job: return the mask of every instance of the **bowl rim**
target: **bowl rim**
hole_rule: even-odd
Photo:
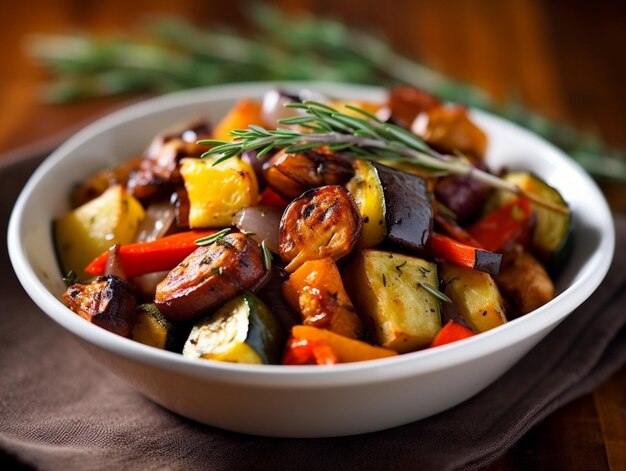
[[[381,87],[330,82],[287,81],[283,82],[254,82],[216,86],[183,91],[148,99],[117,110],[91,123],[76,133],[45,159],[28,180],[15,203],[9,222],[7,238],[10,259],[19,280],[33,301],[52,319],[74,335],[89,343],[123,357],[153,366],[183,373],[202,378],[271,387],[306,388],[381,382],[391,379],[422,374],[463,364],[524,340],[551,326],[555,326],[590,296],[603,280],[612,260],[615,247],[614,225],[608,205],[597,185],[583,169],[555,146],[517,125],[479,110],[472,110],[472,115],[484,121],[504,126],[546,148],[560,164],[565,164],[585,182],[593,198],[598,200],[596,219],[602,223],[599,246],[576,280],[553,300],[533,312],[476,336],[436,348],[403,354],[390,358],[338,365],[328,368],[316,366],[252,365],[197,361],[176,353],[153,348],[111,333],[88,322],[73,313],[45,287],[28,261],[21,235],[24,230],[24,207],[48,171],[86,142],[100,133],[126,122],[132,122],[157,111],[184,106],[192,103],[260,96],[264,92],[275,87],[306,88],[339,96],[343,94],[382,98],[385,89]]]

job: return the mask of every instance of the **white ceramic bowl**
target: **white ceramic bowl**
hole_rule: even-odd
[[[560,190],[573,210],[574,252],[557,284],[559,296],[541,308],[491,331],[444,347],[402,355],[389,359],[327,367],[243,365],[193,360],[129,340],[90,324],[66,308],[60,300],[64,287],[55,258],[51,232],[51,221],[68,210],[67,195],[72,184],[97,169],[142,151],[154,134],[171,125],[203,113],[215,123],[239,97],[260,97],[274,85],[261,83],[226,86],[180,93],[153,99],[111,114],[80,131],[51,155],[32,176],[17,201],[10,222],[8,240],[10,256],[19,279],[30,296],[47,315],[74,335],[95,358],[152,400],[181,415],[225,429],[268,436],[299,437],[335,436],[375,431],[415,421],[451,407],[472,396],[498,378],[580,304],[597,288],[607,272],[614,250],[614,230],[609,209],[599,189],[581,169],[557,149],[537,137],[505,121],[480,112],[474,112],[475,121],[489,134],[488,162],[495,169],[506,166],[534,171]],[[339,97],[381,101],[385,91],[372,87],[322,84],[282,84],[289,89],[310,88]]]

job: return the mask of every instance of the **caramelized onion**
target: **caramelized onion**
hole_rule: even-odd
[[[283,212],[280,209],[272,207],[257,206],[255,207],[247,207],[237,212],[233,217],[232,223],[241,231],[250,235],[259,244],[265,239],[267,248],[274,253],[278,253],[278,240],[280,220]]]
[[[168,232],[174,221],[176,212],[174,206],[168,202],[160,202],[149,205],[146,211],[146,215],[139,227],[137,231],[136,242],[146,242],[153,241],[162,237]]]

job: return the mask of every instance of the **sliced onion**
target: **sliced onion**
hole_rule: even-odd
[[[175,208],[169,201],[150,204],[146,210],[146,215],[139,227],[137,231],[136,242],[146,242],[153,241],[162,237],[168,232],[175,219]]]
[[[273,90],[266,92],[263,98],[261,116],[266,125],[271,128],[277,128],[279,120],[299,114],[297,110],[285,107],[286,104],[294,102],[292,98],[282,93],[278,90]]]
[[[259,190],[261,190],[265,187],[266,183],[264,174],[263,169],[263,164],[273,156],[275,152],[269,152],[262,156],[260,159],[257,157],[258,151],[253,149],[251,151],[250,149],[242,152],[241,157],[245,162],[249,163],[253,170],[255,174],[259,186]]]
[[[286,104],[297,102],[314,101],[321,103],[328,103],[329,99],[324,95],[314,91],[306,89],[302,89],[297,94],[292,95],[280,90],[275,89],[267,92],[264,96],[262,102],[262,112],[261,116],[265,124],[271,128],[275,128],[279,126],[279,120],[299,115],[304,111],[285,107]],[[281,125],[281,127],[291,127],[289,126]]]
[[[154,272],[142,275],[132,278],[133,284],[138,288],[141,293],[146,299],[150,299],[154,298],[156,287],[167,275],[170,271],[160,271],[158,272]]]
[[[261,206],[255,207],[248,207],[239,211],[233,216],[232,223],[240,230],[245,233],[249,233],[252,238],[259,244],[265,240],[266,245],[269,250],[274,253],[278,253],[278,242],[279,226],[283,211],[277,208]]]

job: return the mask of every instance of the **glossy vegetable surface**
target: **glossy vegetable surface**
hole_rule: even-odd
[[[84,318],[108,330],[153,347],[172,350],[194,359],[255,364],[324,365],[377,359],[450,343],[497,327],[550,301],[556,294],[550,274],[569,239],[571,217],[559,192],[529,172],[508,172],[500,181],[483,160],[487,139],[463,107],[443,105],[434,97],[397,87],[382,104],[330,99],[313,104],[280,93],[261,102],[241,99],[213,128],[204,120],[158,134],[137,161],[120,166],[108,188],[101,172],[83,182],[80,196],[90,200],[55,221],[57,250],[64,265],[76,267],[85,282],[72,284],[64,294],[67,305]],[[278,129],[263,129],[281,113],[269,106],[276,100],[292,103]],[[445,166],[416,166],[422,157],[436,158],[443,151]],[[327,104],[361,106],[332,111]],[[324,118],[315,127],[305,113]],[[342,133],[341,127],[357,126],[353,133]],[[71,259],[87,253],[92,255],[84,261]],[[82,232],[75,227],[96,227]],[[323,124],[333,131],[325,134]]]

